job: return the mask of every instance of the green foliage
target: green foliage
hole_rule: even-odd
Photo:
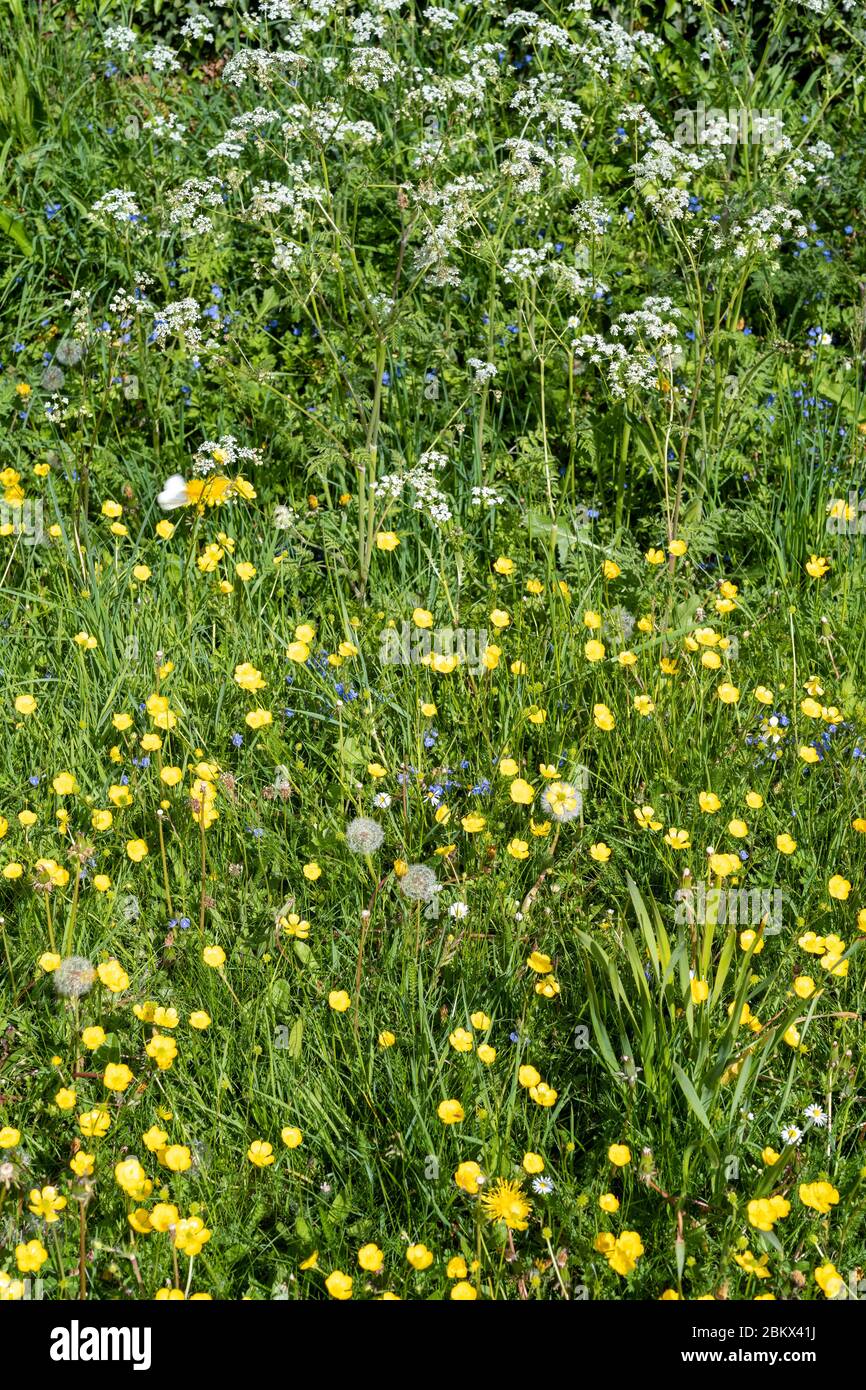
[[[24,1274],[18,1247],[41,1240],[47,1297],[150,1298],[174,1289],[226,1298],[325,1297],[342,1270],[360,1297],[450,1298],[453,1287],[489,1298],[825,1297],[863,1268],[862,1069],[866,672],[863,537],[858,528],[863,465],[863,31],[857,15],[790,4],[724,11],[620,6],[616,29],[565,5],[512,13],[498,3],[382,12],[369,21],[342,5],[288,22],[271,6],[221,5],[200,34],[175,4],[26,5],[14,0],[0,18],[1,605],[0,938],[4,1031],[0,1046],[0,1273]],[[748,117],[748,138],[680,139],[701,106]],[[487,1219],[501,1181],[521,1183],[527,1222]],[[103,970],[77,997],[64,985],[73,953]],[[384,838],[369,854],[352,844],[356,817],[376,820]],[[50,1223],[27,1194],[53,1185],[68,1202]],[[637,1231],[644,1251],[620,1269],[609,1241]],[[195,1224],[148,1229],[158,1202]],[[158,498],[177,473],[187,504],[166,512]],[[807,1198],[824,1182],[840,1197],[824,1212]],[[80,1118],[96,1107],[112,1121],[101,1138]],[[369,1244],[384,1251],[384,1274],[358,1264]],[[779,143],[759,137],[762,112],[780,120]],[[769,1226],[754,1203],[791,1203]],[[436,1257],[426,1270],[406,1259],[423,1242]]]

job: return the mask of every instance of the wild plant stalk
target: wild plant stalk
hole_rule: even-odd
[[[156,812],[163,885],[167,908],[170,920],[174,915],[171,893],[163,825],[164,815],[162,808],[158,808]]]
[[[205,941],[205,924],[208,895],[207,890],[207,866],[206,835],[204,823],[205,806],[202,802],[199,807],[197,818],[199,825],[200,851],[200,897],[199,930],[200,942],[203,948]]]
[[[86,1268],[87,1246],[86,1199],[79,1199],[78,1203],[79,1211],[79,1281],[78,1300],[85,1301],[87,1294],[87,1273]]]
[[[44,895],[46,911],[47,929],[51,951],[56,954],[56,947],[50,902],[50,885],[47,885],[44,890]]]
[[[358,543],[358,572],[361,597],[365,595],[374,545],[376,500],[374,486],[376,481],[378,440],[381,412],[383,384],[387,350],[387,343],[382,339],[377,346],[374,370],[375,374],[372,405],[363,454],[357,462],[359,498]]]
[[[73,870],[74,881],[72,902],[63,940],[63,956],[70,956],[73,952],[74,937],[80,894],[80,885],[81,871],[78,862],[74,861],[75,866]]]
[[[0,916],[0,935],[2,935],[3,941],[4,953],[9,973],[9,978],[13,997],[17,992],[14,969],[6,928],[6,924],[5,917]]]

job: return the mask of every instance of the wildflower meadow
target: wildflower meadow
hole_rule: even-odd
[[[6,0],[0,27],[0,1300],[35,1304],[185,1301],[350,1301],[570,1301],[574,1329],[600,1304],[775,1301],[806,1322],[824,1305],[866,1299],[866,951],[866,16],[860,0],[678,0],[644,3],[365,0]]]

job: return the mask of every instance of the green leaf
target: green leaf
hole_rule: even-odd
[[[303,965],[307,965],[312,959],[312,952],[309,946],[304,942],[295,938],[293,942],[294,953]]]
[[[293,1001],[291,985],[285,978],[277,978],[272,983],[269,990],[269,1001],[276,1011],[284,1015],[291,1006]]]
[[[28,238],[22,222],[4,209],[0,208],[0,230],[14,241],[25,256],[31,256],[33,251],[32,244]]]
[[[691,1080],[679,1064],[674,1061],[673,1071],[691,1110],[712,1139],[715,1149],[715,1135],[703,1105]]]
[[[290,1057],[294,1060],[299,1060],[301,1056],[304,1028],[303,1019],[300,1015],[295,1021],[290,1031],[288,1041],[288,1050]]]

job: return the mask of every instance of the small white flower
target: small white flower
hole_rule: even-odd
[[[828,1118],[826,1113],[820,1105],[813,1103],[804,1108],[804,1117],[812,1124],[817,1127],[822,1127],[826,1126]]]

